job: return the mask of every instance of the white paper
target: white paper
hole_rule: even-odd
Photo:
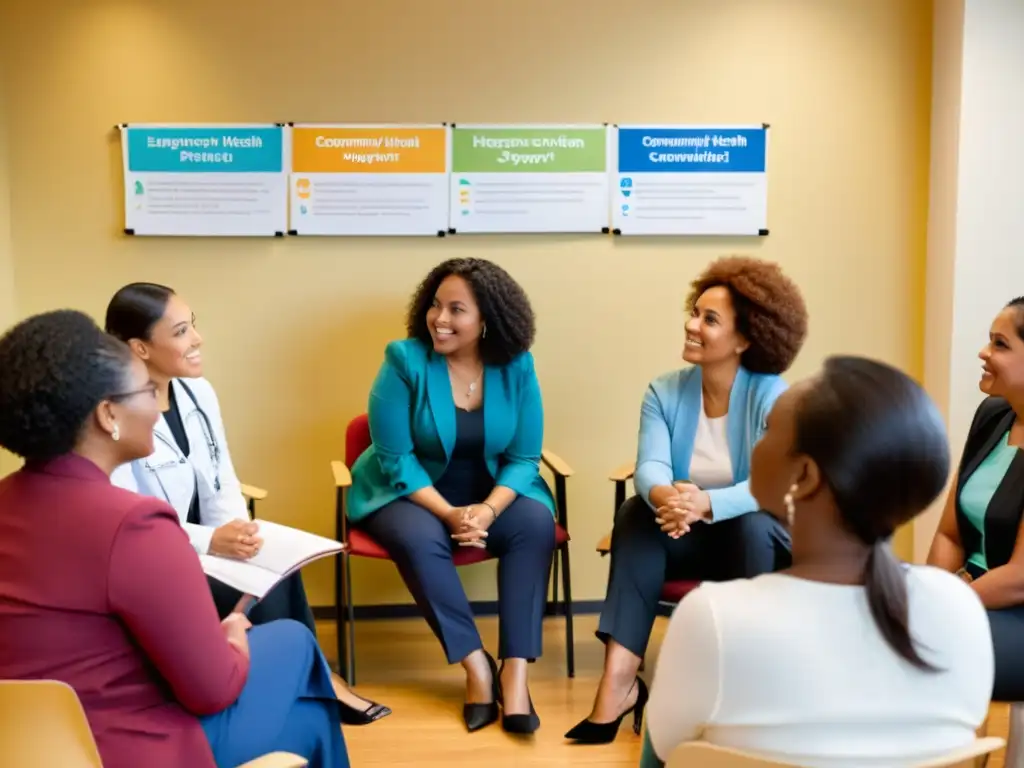
[[[269,521],[256,521],[259,528],[257,535],[264,539],[264,543],[259,553],[247,562],[208,554],[199,556],[205,574],[247,594],[261,599],[284,577],[299,567],[320,558],[341,552],[343,548],[340,542]]]

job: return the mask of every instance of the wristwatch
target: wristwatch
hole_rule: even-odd
[[[955,574],[957,576],[967,583],[971,583],[973,581],[973,577],[971,575],[966,569],[965,567],[961,567]]]

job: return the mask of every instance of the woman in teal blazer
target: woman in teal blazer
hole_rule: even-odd
[[[372,445],[354,464],[349,499],[349,520],[369,533],[388,551],[451,663],[460,662],[468,674],[464,720],[472,732],[497,720],[499,702],[503,707],[502,727],[511,732],[531,733],[540,725],[527,688],[527,662],[541,656],[543,610],[555,537],[553,496],[538,472],[543,440],[543,405],[531,353],[535,325],[532,309],[522,288],[500,267],[480,259],[455,259],[440,264],[425,279],[412,300],[407,321],[408,339],[390,343],[370,395],[368,413]],[[468,600],[451,559],[454,546],[484,547],[498,557],[499,647],[502,669],[483,648]]]
[[[692,366],[657,377],[649,386],[642,405],[634,486],[637,493],[618,510],[613,527],[609,584],[597,634],[606,645],[605,667],[591,715],[569,731],[565,737],[587,743],[612,742],[623,717],[634,711],[638,729],[648,690],[637,675],[657,612],[661,590],[666,579],[723,581],[751,577],[789,565],[789,532],[774,517],[758,509],[748,484],[751,453],[762,432],[769,411],[786,386],[780,375],[792,364],[807,334],[806,310],[798,288],[772,263],[734,256],[714,263],[692,285],[683,357]]]

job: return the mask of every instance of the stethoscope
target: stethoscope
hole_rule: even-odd
[[[199,415],[201,422],[201,427],[214,471],[214,488],[217,493],[221,491],[220,470],[221,453],[218,440],[208,416],[199,404],[197,399],[189,387],[179,380],[178,382],[191,399],[195,410],[181,418],[187,434],[187,421],[194,413]],[[152,466],[147,458],[145,467],[152,472],[160,485],[165,497],[169,500],[169,496],[164,486],[158,470],[165,469],[176,464],[186,464],[188,460],[183,454],[177,462],[171,461]],[[159,432],[154,431],[154,436],[159,439],[173,451],[180,454],[180,448],[174,441],[170,440]]]

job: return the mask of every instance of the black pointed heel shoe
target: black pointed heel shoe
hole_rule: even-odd
[[[469,732],[474,732],[498,720],[498,701],[500,694],[497,664],[490,654],[484,651],[486,658],[492,674],[492,702],[484,704],[476,703],[464,703],[463,715],[466,726]]]
[[[624,712],[615,720],[607,723],[596,723],[586,719],[577,724],[565,734],[565,738],[584,744],[606,744],[612,742],[616,738],[621,722],[628,714],[633,713],[633,730],[637,735],[641,733],[643,713],[649,697],[647,686],[641,678],[637,677],[638,696],[635,704]]]
[[[528,735],[533,733],[540,728],[540,719],[533,705],[532,696],[529,696],[530,714],[507,714],[503,713],[501,718],[503,730],[511,734]],[[505,664],[503,664],[497,675],[498,685],[498,702],[504,707],[502,687],[500,683],[500,676]]]
[[[341,720],[343,724],[356,726],[369,724],[392,714],[392,710],[388,707],[372,701],[369,702],[369,706],[364,710],[359,710],[339,700],[341,715]]]

